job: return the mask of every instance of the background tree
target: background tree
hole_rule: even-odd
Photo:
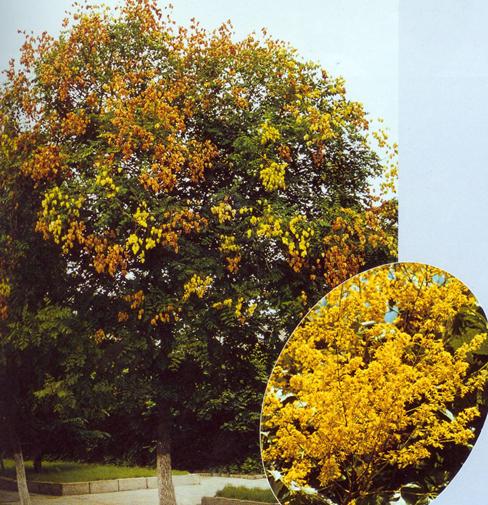
[[[262,428],[263,458],[276,492],[286,501],[294,504],[319,503],[366,505],[397,502],[400,498],[410,505],[425,505],[441,492],[464,462],[479,432],[487,411],[486,399],[487,369],[487,322],[474,297],[460,281],[436,268],[418,264],[399,263],[380,267],[354,277],[332,291],[308,314],[287,343],[270,378],[263,407]]]
[[[99,418],[102,411],[98,400],[107,400],[109,390],[102,382],[94,380],[99,349],[90,342],[90,325],[86,317],[90,312],[83,310],[82,297],[72,288],[79,283],[73,281],[66,262],[54,244],[47,243],[35,230],[39,200],[33,181],[15,168],[15,158],[10,157],[12,144],[19,132],[19,120],[22,116],[13,114],[11,96],[5,92],[0,103],[0,114],[2,129],[0,160],[0,421],[1,428],[0,453],[14,456],[20,498],[23,505],[30,502],[25,478],[24,455],[33,458],[35,470],[40,472],[43,454],[50,451],[62,440],[74,445],[78,442],[88,447],[103,434],[88,427],[88,419]]]
[[[121,403],[158,421],[156,441],[161,504],[175,503],[170,471],[171,427],[182,426],[190,415],[199,415],[247,433],[258,414],[260,389],[285,332],[292,330],[311,300],[352,273],[396,256],[396,203],[371,196],[372,180],[383,177],[385,165],[373,148],[368,121],[361,104],[346,99],[343,79],[334,79],[316,65],[301,61],[292,48],[265,35],[233,42],[229,23],[209,34],[194,21],[189,30],[179,28],[150,1],[129,0],[115,13],[87,6],[65,21],[65,29],[56,40],[45,34],[25,39],[20,67],[11,66],[3,93],[6,117],[15,117],[18,127],[13,138],[4,144],[15,169],[35,185],[39,212],[35,230],[60,248],[80,280],[78,289],[103,295],[107,304],[95,337],[100,346],[112,348],[111,372],[118,371],[118,393]],[[240,401],[228,409],[228,416],[219,416],[224,405]],[[384,144],[384,137],[377,133],[376,140]]]

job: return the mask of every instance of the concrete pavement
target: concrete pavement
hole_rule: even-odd
[[[32,505],[158,505],[157,489],[142,489],[144,490],[126,491],[108,493],[68,496],[51,496],[31,494]],[[183,485],[175,487],[176,496],[178,505],[200,505],[202,496],[214,496],[216,492],[228,484],[239,486],[269,488],[269,484],[266,479],[246,479],[227,477],[202,477],[200,485]],[[0,490],[0,505],[19,505],[17,493]]]

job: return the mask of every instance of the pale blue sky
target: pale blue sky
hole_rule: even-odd
[[[400,0],[399,102],[400,168],[399,200],[400,204],[400,260],[433,264],[455,275],[469,287],[487,312],[488,308],[488,171],[487,167],[488,111],[488,2],[484,0]],[[470,456],[458,474],[433,504],[438,505],[483,505],[488,503],[488,430],[486,425]]]

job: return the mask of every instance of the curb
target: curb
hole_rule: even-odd
[[[267,478],[265,474],[236,474],[232,473],[212,472],[197,472],[199,476],[206,477],[219,477],[234,478],[238,478],[252,480]]]
[[[28,481],[28,488],[30,492],[34,493],[57,496],[64,496],[105,493],[108,492],[120,492],[129,490],[148,489],[157,489],[157,477],[137,477],[135,478],[128,478],[68,483],[62,483],[43,481]],[[186,474],[184,475],[174,475],[172,478],[174,486],[193,485],[197,485],[201,482],[200,475],[196,474]],[[11,491],[17,491],[17,483],[15,479],[4,477],[0,477],[0,489]]]
[[[201,501],[201,505],[280,505],[277,503],[269,503],[253,501],[237,499],[232,498],[220,497],[203,497]]]

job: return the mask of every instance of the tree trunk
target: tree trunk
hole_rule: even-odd
[[[12,439],[12,444],[13,454],[15,465],[17,482],[18,492],[20,501],[20,505],[31,505],[30,497],[27,485],[27,481],[24,462],[22,450],[21,445],[15,433]]]
[[[4,457],[4,452],[2,451],[0,451],[0,470],[1,472],[5,472]]]
[[[170,415],[168,409],[164,406],[159,407],[159,415],[158,436],[156,452],[157,464],[158,487],[159,499],[159,505],[177,505],[172,478],[171,455]]]
[[[33,464],[34,472],[39,473],[43,472],[42,471],[42,451],[41,453],[40,451],[36,453],[33,459]]]

